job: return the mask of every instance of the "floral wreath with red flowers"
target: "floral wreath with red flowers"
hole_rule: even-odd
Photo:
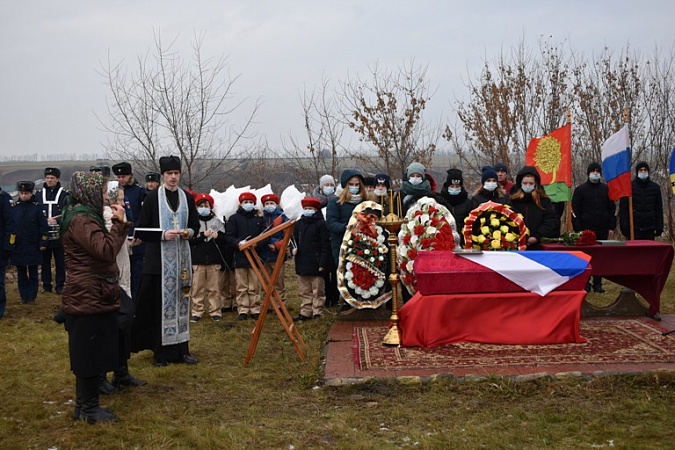
[[[340,253],[338,272],[338,287],[345,301],[355,308],[376,308],[391,298],[391,289],[387,281],[389,266],[387,239],[389,233],[375,222],[381,217],[382,207],[373,201],[365,201],[356,207],[348,224]]]
[[[408,211],[405,217],[406,221],[401,228],[398,237],[397,260],[401,282],[412,296],[417,292],[415,275],[413,269],[414,261],[419,253],[423,251],[450,251],[454,249],[459,239],[454,218],[448,209],[431,198],[422,196]]]
[[[466,220],[463,232],[465,239],[465,248],[495,251],[505,251],[526,250],[529,231],[525,225],[523,218],[520,214],[516,213],[507,205],[489,201],[472,210]]]

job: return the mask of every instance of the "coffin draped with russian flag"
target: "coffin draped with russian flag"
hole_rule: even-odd
[[[524,251],[504,252],[486,252],[478,254],[458,254],[451,252],[439,251],[421,253],[415,261],[414,269],[418,282],[418,290],[423,295],[501,292],[517,292],[528,291],[543,296],[554,290],[583,290],[591,273],[590,256],[580,252]]]
[[[632,196],[630,142],[628,125],[625,124],[622,129],[608,138],[602,145],[602,169],[604,177],[609,189],[609,199],[616,201],[623,197],[628,197]]]

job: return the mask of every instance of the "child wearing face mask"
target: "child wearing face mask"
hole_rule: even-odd
[[[400,193],[402,200],[402,207],[401,216],[405,215],[409,208],[418,200],[423,197],[429,197],[450,210],[450,206],[445,198],[435,192],[436,188],[436,184],[434,178],[427,172],[425,166],[418,162],[413,162],[407,167],[406,172],[407,180],[403,181]]]
[[[447,171],[447,178],[441,189],[440,194],[447,202],[451,206],[450,210],[453,215],[460,236],[461,246],[464,244],[464,237],[462,231],[464,225],[464,221],[471,211],[471,202],[468,196],[468,193],[464,187],[463,182],[463,172],[457,168],[452,168]]]
[[[343,189],[338,197],[329,201],[326,213],[326,223],[330,233],[331,249],[334,261],[334,267],[338,267],[339,252],[349,219],[351,218],[354,208],[360,203],[366,199],[366,192],[364,184],[363,177],[360,172],[354,169],[345,169],[341,175],[341,185]]]
[[[390,177],[383,173],[378,173],[373,178],[373,190],[368,195],[368,200],[373,201],[379,204],[383,207],[383,217],[390,213],[390,205],[398,205],[398,192],[394,192],[390,190]],[[393,195],[393,199],[389,197]]]
[[[481,185],[474,193],[471,200],[471,210],[475,209],[483,203],[490,201],[502,204],[506,202],[507,198],[506,192],[499,186],[497,173],[492,166],[485,166],[482,168],[481,179]]]
[[[301,321],[322,318],[326,298],[325,293],[324,274],[332,264],[327,225],[320,210],[320,200],[310,197],[302,199],[303,214],[296,224],[293,234],[296,245],[292,252],[295,257],[295,268],[298,279],[298,292],[301,302],[300,313],[292,320]]]
[[[335,179],[330,174],[326,174],[321,176],[319,181],[319,185],[312,190],[311,197],[319,200],[322,208],[326,207],[328,203],[331,199],[336,198],[335,191],[336,193],[336,188]]]
[[[315,187],[310,196],[320,201],[320,209],[326,208],[330,201],[337,198],[336,193],[336,183],[334,177],[328,174],[326,174],[320,177],[319,186]],[[326,306],[335,306],[339,304],[340,296],[337,284],[337,279],[331,258],[331,264],[324,272],[324,279],[326,295]]]
[[[541,186],[541,178],[536,168],[531,166],[525,166],[518,173],[516,178],[515,191],[508,199],[507,204],[517,213],[521,214],[530,234],[527,243],[527,250],[534,250],[540,249],[540,242],[542,237],[554,238],[559,236],[560,230],[560,222],[551,201]]]
[[[201,320],[205,311],[205,300],[208,299],[208,313],[213,321],[221,321],[222,296],[220,288],[220,268],[224,260],[225,246],[225,229],[223,223],[213,212],[214,200],[209,194],[202,193],[195,196],[195,202],[199,218],[200,228],[198,233],[190,239],[191,253],[193,272],[193,278],[191,290],[191,322],[197,322]]]
[[[270,229],[290,220],[284,213],[280,206],[280,198],[273,193],[262,196],[261,201],[263,205],[263,215],[267,229]],[[286,260],[286,254],[278,255],[283,238],[284,233],[281,231],[271,236],[267,246],[260,249],[259,253],[264,265],[266,271],[270,277],[274,270],[278,257],[281,256]],[[284,279],[285,265],[282,265],[275,287],[282,300],[285,305],[287,304],[286,291]]]
[[[266,227],[265,221],[262,212],[255,207],[257,197],[251,192],[245,192],[239,195],[240,208],[228,219],[226,229],[226,242],[235,249],[235,279],[237,296],[238,320],[245,320],[249,318],[257,320],[260,312],[260,284],[249,262],[240,245],[264,232]],[[266,238],[257,243],[255,250],[259,252],[269,244],[270,239]]]

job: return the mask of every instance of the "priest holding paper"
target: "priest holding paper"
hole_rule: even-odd
[[[154,352],[155,366],[162,367],[173,361],[196,365],[198,360],[190,356],[189,349],[190,290],[192,274],[189,240],[199,231],[199,220],[193,196],[178,186],[181,173],[181,162],[178,156],[166,156],[159,159],[163,185],[156,190],[148,192],[143,204],[137,226],[137,238],[142,238],[147,244],[142,274],[136,298],[136,313],[132,330],[132,352],[148,349]]]

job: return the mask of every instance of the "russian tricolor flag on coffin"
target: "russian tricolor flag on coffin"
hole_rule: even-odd
[[[616,201],[623,197],[629,197],[632,195],[630,161],[630,142],[628,126],[626,123],[622,129],[608,138],[602,146],[602,165],[603,175],[609,187],[609,195],[610,199]]]
[[[583,289],[590,275],[590,256],[584,253],[575,251],[565,252],[543,251],[489,251],[479,254],[468,254],[430,251],[432,252],[420,252],[413,265],[419,291],[424,295],[468,293],[529,291],[543,296],[563,285],[568,285],[572,283],[577,286],[569,288],[577,290]]]

